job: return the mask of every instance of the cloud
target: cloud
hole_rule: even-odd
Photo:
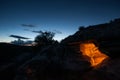
[[[58,34],[62,34],[62,32],[57,30],[54,30],[52,31]]]
[[[27,31],[35,33],[41,33],[44,32],[40,30],[38,31],[36,30],[24,29],[24,31]]]
[[[36,27],[36,25],[30,24],[21,24],[21,26],[26,27]]]
[[[36,30],[32,31],[32,32],[37,33],[42,33],[41,29],[40,31],[34,31]]]
[[[57,30],[52,30],[54,31],[50,31],[55,33],[58,34],[62,34],[62,32]],[[42,33],[44,31],[38,30],[40,31],[35,30],[30,32],[38,33]],[[27,29],[27,31],[28,31],[28,30]],[[30,31],[30,30],[29,29],[29,31]]]
[[[23,30],[26,31],[30,31],[32,30],[26,29]]]
[[[17,35],[11,35],[8,37],[11,37],[21,39],[31,39],[29,38]]]

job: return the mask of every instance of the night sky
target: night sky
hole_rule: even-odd
[[[73,34],[77,31],[79,26],[86,26],[98,24],[107,22],[116,18],[120,18],[120,0],[0,0],[0,42],[9,42],[12,40],[14,40],[15,39],[8,36],[12,34],[23,36],[25,37],[32,38],[29,40],[34,40],[34,37],[39,34],[31,32],[32,31],[40,30],[45,31],[55,31],[57,32],[54,39],[59,40],[63,39],[69,35]],[[58,32],[62,32],[62,34],[60,33]],[[31,25],[33,26],[28,26]],[[24,27],[23,25],[24,23]]]

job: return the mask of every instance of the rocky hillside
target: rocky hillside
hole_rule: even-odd
[[[107,23],[95,25],[90,26],[86,27],[83,27],[78,30],[75,34],[69,36],[63,40],[62,39],[62,43],[66,43],[79,41],[86,40],[91,40],[92,39],[93,40],[94,39],[98,41],[103,40],[109,40],[113,39],[111,40],[119,39],[120,29],[120,19],[116,19],[112,21]]]
[[[100,49],[101,49],[107,53],[109,54],[106,54],[112,57],[118,57],[120,52],[120,19],[116,19],[107,23],[95,25],[91,26],[85,27],[80,28],[75,34],[69,36],[63,40],[62,39],[61,43],[66,44],[78,42],[93,40],[99,45]]]
[[[86,27],[87,28],[82,28],[74,34],[70,36],[65,39],[59,44],[59,43],[51,45],[44,47],[43,48],[34,46],[35,47],[18,46],[10,44],[1,43],[0,46],[0,80],[120,80],[120,75],[119,77],[120,71],[120,55],[119,57],[120,49],[120,37],[119,39],[120,31],[120,18],[115,20],[108,23],[90,26]],[[101,63],[97,68],[92,67],[88,57],[83,57],[82,52],[78,51],[76,51],[80,49],[80,44],[87,41],[89,42],[89,39],[91,42],[91,40],[95,42],[98,46],[101,52],[107,55],[109,58]],[[94,57],[98,57],[97,55]]]

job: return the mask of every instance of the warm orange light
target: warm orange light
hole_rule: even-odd
[[[90,62],[92,67],[95,67],[101,63],[102,63],[102,61],[106,59],[107,57],[108,59],[108,56],[102,53],[98,48],[99,47],[96,47],[94,43],[83,43],[81,44],[80,45],[80,51],[81,51],[83,56],[87,56],[88,58],[89,63]]]

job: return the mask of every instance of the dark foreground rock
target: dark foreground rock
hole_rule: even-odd
[[[28,59],[23,62],[18,66],[17,63],[18,62],[21,60],[18,57],[16,60],[16,63],[10,64],[4,71],[2,68],[1,75],[5,75],[1,77],[0,76],[1,80],[120,80],[120,75],[119,77],[120,71],[120,58],[113,59],[109,59],[107,62],[102,64],[104,66],[98,67],[100,68],[95,69],[91,67],[90,68],[90,63],[83,58],[81,54],[74,51],[71,47],[64,45],[52,45],[54,46],[49,46],[45,48],[39,52],[33,57]],[[17,59],[18,59],[20,60],[17,61]],[[28,57],[27,55],[26,57]]]
[[[92,70],[88,72],[84,75],[82,80],[120,80],[120,75],[119,77],[120,71],[120,59],[116,59],[114,60],[109,60],[109,62],[105,65],[104,66],[97,69]]]
[[[118,58],[114,59],[110,59],[106,62],[102,64],[101,65],[100,67],[95,69],[91,67],[90,68],[90,63],[86,61],[87,60],[83,58],[81,54],[74,52],[70,47],[63,45],[58,45],[54,46],[50,46],[42,51],[41,51],[34,57],[26,62],[17,69],[16,74],[14,80],[120,80],[120,75],[119,77],[120,71],[120,59]]]
[[[27,62],[22,65],[18,70],[18,72],[16,76],[15,80],[25,80],[23,79],[32,80],[77,80],[82,78],[81,76],[85,73],[91,69],[90,64],[90,63],[86,61],[86,60],[82,58],[81,54],[79,54],[73,51],[70,47],[61,45],[58,45],[54,46],[50,46],[48,49],[44,50]]]

